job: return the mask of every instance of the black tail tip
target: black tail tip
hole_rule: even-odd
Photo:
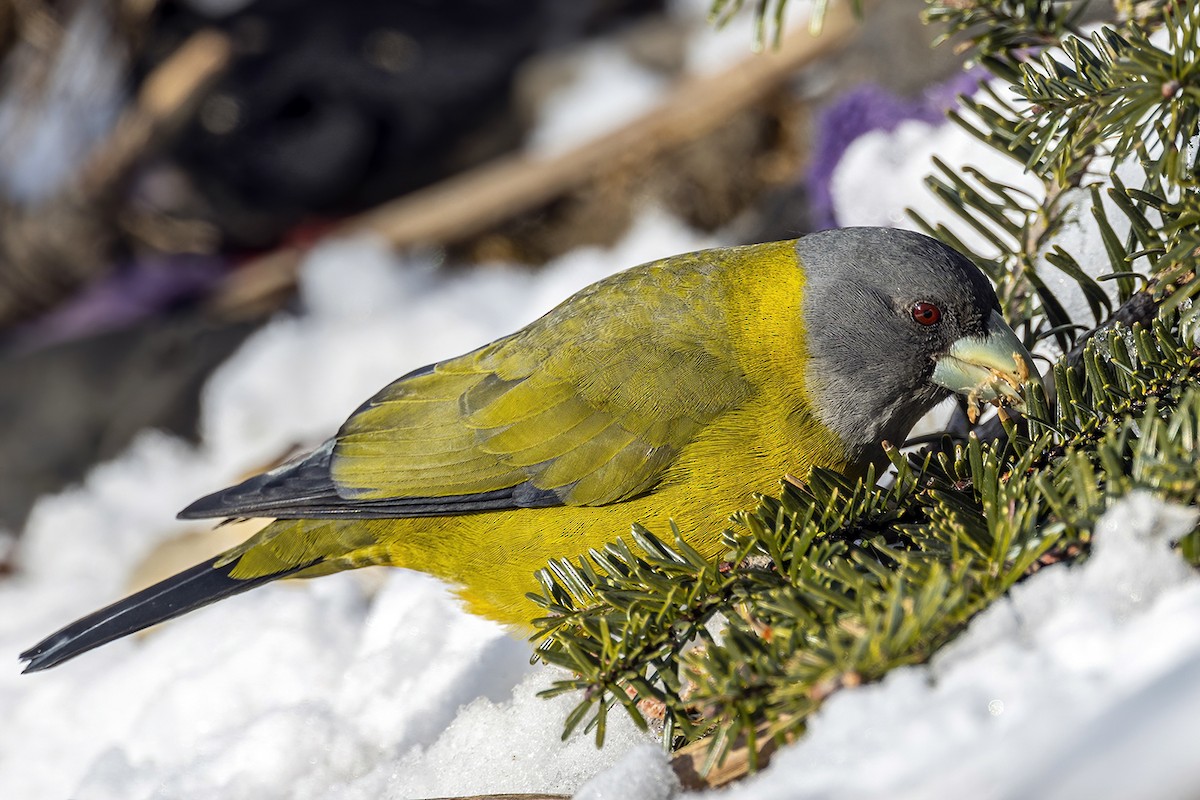
[[[54,666],[70,657],[70,655],[63,656],[63,650],[71,641],[70,637],[60,631],[20,654],[19,661],[26,662],[21,674],[26,674],[41,671]]]
[[[232,564],[216,566],[219,557],[198,565],[73,622],[22,653],[19,658],[26,663],[23,672],[30,673],[48,669],[95,648],[220,599],[246,590],[278,576],[241,580],[230,577]]]
[[[230,515],[222,513],[224,504],[222,500],[228,490],[222,490],[204,496],[194,501],[176,514],[176,518],[180,520],[197,520]]]
[[[246,579],[231,578],[234,563],[217,564],[223,557],[218,556],[71,623],[19,655],[20,660],[26,662],[23,673],[38,672],[55,666],[97,647],[216,601],[242,592],[267,582],[299,572],[312,564],[306,564],[279,573]]]

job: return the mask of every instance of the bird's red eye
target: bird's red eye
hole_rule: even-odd
[[[918,302],[913,307],[911,312],[913,319],[921,325],[930,326],[937,324],[941,318],[941,309],[932,303],[926,302]]]

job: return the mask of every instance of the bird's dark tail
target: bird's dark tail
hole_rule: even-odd
[[[301,571],[304,567],[244,580],[233,578],[230,574],[238,560],[217,567],[218,557],[191,568],[78,620],[60,630],[20,655],[20,659],[27,662],[24,672],[35,672],[53,667],[91,649],[224,598],[240,593],[267,582]]]

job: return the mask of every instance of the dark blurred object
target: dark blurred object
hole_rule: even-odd
[[[516,146],[522,125],[509,95],[515,71],[529,55],[622,22],[629,14],[660,8],[663,0],[586,0],[582,2],[487,0],[385,2],[296,0],[160,0],[111,0],[107,2],[26,0],[12,7],[0,1],[11,13],[0,17],[0,135],[0,329],[42,312],[109,271],[111,262],[158,253],[199,253],[264,248],[321,230],[320,220],[365,209]],[[127,93],[121,83],[127,61],[133,64],[135,97],[121,107]]]
[[[554,154],[512,153],[344,220],[334,230],[335,235],[369,232],[399,249],[435,243],[446,249],[448,263],[514,261],[538,264],[581,245],[611,246],[645,206],[662,207],[692,225],[711,230],[728,223],[771,186],[794,181],[802,148],[805,115],[785,87],[793,71],[839,49],[854,34],[855,24],[847,6],[835,6],[827,16],[823,35],[814,38],[803,28],[787,34],[770,56],[750,56],[715,74],[685,76],[675,82],[654,107],[621,125]],[[293,243],[243,265],[214,300],[214,307],[228,309],[255,307],[292,285],[305,249]]]
[[[275,244],[286,231],[307,218],[334,217],[365,209],[516,147],[523,129],[509,101],[514,75],[523,60],[539,50],[564,45],[637,14],[660,9],[663,0],[410,0],[398,3],[375,0],[259,0],[222,19],[204,15],[203,3],[166,0],[147,38],[139,70],[149,71],[181,41],[201,28],[214,27],[228,34],[235,51],[230,69],[173,146],[169,157],[186,172],[206,202],[205,214],[224,233],[226,246],[259,248]]]
[[[170,319],[150,318],[128,328],[0,359],[0,417],[7,421],[4,437],[0,437],[0,526],[20,530],[35,498],[82,478],[91,465],[118,455],[142,427],[154,427],[194,438],[201,386],[214,368],[228,356],[256,326],[249,323],[215,326],[189,315]]]

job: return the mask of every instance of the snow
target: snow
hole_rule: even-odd
[[[842,226],[877,225],[919,230],[907,211],[911,208],[933,225],[945,224],[969,247],[985,256],[995,255],[996,251],[981,235],[971,229],[934,195],[923,188],[924,178],[933,172],[932,159],[935,155],[958,173],[968,166],[1040,198],[1042,193],[1040,181],[1024,171],[1013,159],[986,146],[959,126],[915,120],[904,121],[891,132],[881,130],[862,135],[850,145],[834,172],[832,183],[835,216]]]
[[[1036,265],[1051,291],[1062,300],[1072,319],[1090,326],[1099,323],[1093,317],[1075,280],[1048,262],[1044,255],[1056,246],[1073,255],[1085,272],[1095,278],[1116,271],[1138,270],[1145,273],[1149,267],[1146,257],[1135,260],[1133,264],[1114,268],[1109,259],[1095,214],[1093,199],[1089,189],[1074,189],[1065,199],[1068,210],[1065,223],[1047,244]],[[1118,240],[1124,242],[1130,233],[1131,224],[1105,190],[1112,184],[1107,177],[1112,164],[1111,159],[1098,159],[1091,169],[1092,176],[1086,184],[1100,186],[1101,207]],[[1134,157],[1117,166],[1117,175],[1126,187],[1141,187],[1145,180],[1145,171]],[[1117,308],[1117,284],[1112,281],[1101,281],[1100,285]],[[1151,223],[1161,222],[1160,214],[1152,209],[1143,209]]]
[[[513,692],[512,700],[499,703],[481,699],[463,708],[444,734],[426,750],[414,750],[397,763],[383,766],[389,776],[381,796],[367,781],[363,798],[388,797],[421,798],[516,792],[570,793],[594,775],[612,766],[618,753],[628,753],[633,757],[620,765],[631,781],[662,784],[661,769],[648,781],[646,751],[661,752],[661,748],[623,719],[611,732],[603,749],[596,748],[590,735],[577,735],[564,744],[561,740],[561,725],[546,722],[564,720],[579,698],[564,696],[547,701],[536,696],[555,677],[549,669],[534,670]],[[661,792],[651,797],[668,797]]]
[[[667,800],[677,795],[680,784],[661,746],[643,745],[632,749],[617,764],[588,782],[575,794],[574,800]]]
[[[655,107],[665,94],[669,82],[664,76],[635,62],[629,54],[608,42],[598,42],[578,49],[572,53],[573,80],[550,95],[539,107],[536,125],[527,139],[526,148],[529,152],[548,157],[566,152],[606,133],[617,130]]]

